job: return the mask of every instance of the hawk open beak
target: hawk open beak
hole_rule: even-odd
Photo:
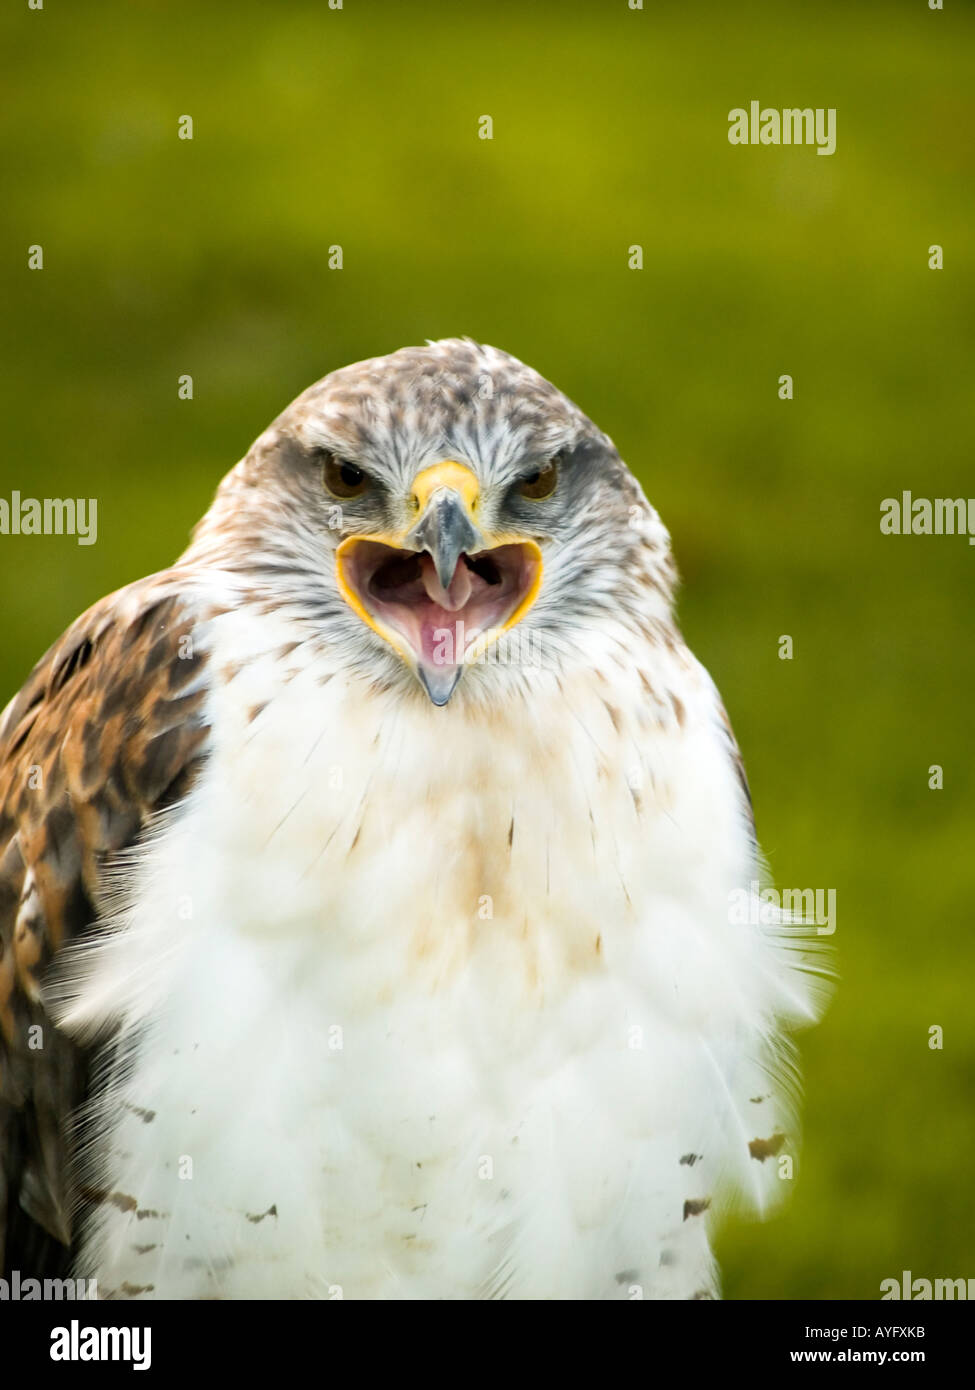
[[[348,536],[338,547],[336,562],[340,592],[360,618],[388,642],[415,672],[435,706],[445,705],[456,687],[465,663],[478,658],[488,645],[520,621],[536,599],[542,579],[542,554],[533,540],[484,533],[478,524],[479,484],[472,470],[456,462],[446,461],[424,469],[414,480],[411,499],[415,520],[402,535]]]

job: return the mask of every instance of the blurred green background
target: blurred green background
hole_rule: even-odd
[[[388,0],[277,4],[47,3],[40,13],[12,4],[3,11],[3,454],[0,493],[99,498],[99,540],[0,537],[0,705],[62,628],[90,601],[175,557],[222,474],[297,391],[336,366],[426,339],[463,333],[508,349],[554,380],[612,435],[671,529],[682,574],[681,624],[722,689],[749,767],[761,838],[779,885],[837,888],[839,993],[823,1025],[801,1038],[807,1095],[802,1163],[789,1208],[770,1224],[727,1225],[718,1244],[728,1298],[878,1297],[880,1281],[906,1268],[926,1277],[975,1277],[973,938],[973,550],[962,537],[882,537],[879,502],[906,489],[931,498],[975,495],[972,232],[975,179],[975,17],[970,4],[710,4],[544,3],[465,6]],[[765,106],[836,107],[837,152],[729,145],[728,111],[755,98]],[[27,246],[44,245],[44,271],[27,270]],[[179,374],[193,374],[195,399],[177,399]],[[795,400],[778,400],[780,374],[794,375]],[[342,244],[344,269],[327,270],[328,245]],[[944,765],[944,790],[928,790],[928,767]],[[931,243],[944,245],[944,270],[927,268]],[[779,635],[793,635],[795,659],[778,659]],[[628,269],[628,247],[643,245],[644,270]],[[494,141],[476,138],[482,114],[494,118]],[[193,142],[176,139],[182,114],[194,119]],[[932,1024],[944,1027],[943,1051],[927,1047]]]

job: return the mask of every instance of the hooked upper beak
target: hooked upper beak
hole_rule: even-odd
[[[479,487],[473,473],[459,464],[449,462],[423,471],[415,481],[411,499],[421,514],[420,519],[403,540],[404,548],[428,552],[433,560],[440,584],[445,590],[450,586],[462,553],[473,554],[484,548],[484,540],[474,520],[479,501]]]
[[[526,614],[541,586],[542,558],[538,545],[532,540],[485,533],[479,523],[480,489],[472,469],[451,460],[424,469],[414,480],[410,501],[416,520],[399,535],[352,535],[339,544],[336,560],[339,589],[358,616],[389,643],[415,672],[434,704],[446,704],[460,679],[465,665]]]

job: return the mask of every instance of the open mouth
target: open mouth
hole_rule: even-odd
[[[434,703],[446,703],[466,656],[518,621],[533,601],[541,578],[541,554],[531,542],[506,543],[473,554],[461,553],[447,587],[441,582],[433,556],[426,551],[410,551],[367,539],[356,539],[342,557],[343,578],[372,626],[395,645],[405,647]]]

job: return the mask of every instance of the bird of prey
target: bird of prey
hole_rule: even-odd
[[[454,338],[337,369],[297,397],[229,473],[178,562],[95,603],[43,657],[0,721],[0,1220],[8,1270],[94,1279],[103,1298],[688,1299],[717,1297],[710,1222],[727,1202],[769,1203],[795,1139],[793,1028],[816,1013],[816,969],[802,930],[762,913],[743,923],[728,904],[760,877],[748,788],[731,728],[712,680],[686,647],[672,614],[676,575],[667,531],[608,437],[556,388],[506,352]]]

